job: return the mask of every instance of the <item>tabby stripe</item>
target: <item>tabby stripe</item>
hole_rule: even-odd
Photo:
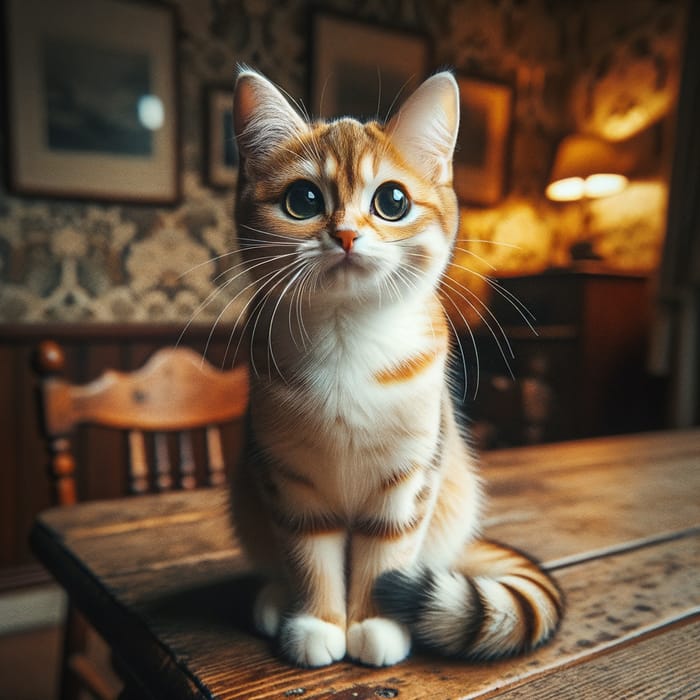
[[[465,576],[470,598],[467,608],[473,612],[466,621],[466,625],[462,644],[463,654],[467,654],[469,650],[473,647],[482,635],[482,631],[487,619],[487,608],[486,603],[482,594],[478,587],[471,578]]]
[[[522,622],[524,626],[524,630],[521,636],[522,642],[519,648],[523,649],[527,646],[533,646],[538,639],[535,634],[537,626],[537,609],[536,605],[514,586],[504,583],[500,583],[509,593],[515,601],[520,612],[519,618]]]
[[[556,585],[544,572],[540,578],[524,573],[519,572],[515,572],[511,574],[527,581],[538,587],[550,601],[559,616],[563,615],[563,604],[562,595]]]
[[[332,514],[308,514],[294,515],[279,513],[274,515],[276,525],[290,534],[298,536],[303,535],[313,535],[326,534],[339,531],[344,529],[344,522],[338,517]]]
[[[439,228],[444,232],[448,231],[449,227],[447,225],[447,217],[441,206],[429,201],[416,201],[416,203],[427,210],[432,213],[439,223]]]
[[[430,496],[432,491],[430,485],[426,484],[420,490],[415,497],[415,501],[417,504],[421,504],[425,502]]]
[[[422,467],[419,464],[415,463],[404,469],[398,470],[394,472],[380,482],[380,488],[384,491],[394,488],[400,484],[405,482],[415,475],[417,471]]]
[[[360,519],[353,524],[353,532],[362,536],[392,540],[397,539],[415,530],[420,524],[423,519],[424,513],[414,517],[406,523],[396,523],[380,518],[372,518]]]
[[[255,462],[259,463],[264,470],[263,475],[259,476],[268,493],[272,493],[276,488],[274,481],[275,476],[312,489],[316,489],[316,485],[311,478],[297,472],[278,459],[268,454],[259,444],[250,430],[247,448],[247,457],[248,463]]]
[[[443,403],[441,407],[439,432],[435,450],[431,458],[429,466],[431,469],[435,470],[439,469],[442,464],[447,428],[447,413],[445,410]]]
[[[315,490],[316,489],[316,485],[313,480],[306,476],[298,473],[287,467],[279,463],[274,463],[271,459],[269,463],[274,472],[274,475],[278,476],[286,481]]]
[[[387,369],[381,370],[375,374],[375,379],[381,384],[401,383],[409,380],[424,370],[434,362],[438,355],[438,351],[433,350],[404,360],[397,365]]]

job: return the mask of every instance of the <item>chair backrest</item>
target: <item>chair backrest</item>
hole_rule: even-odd
[[[246,412],[249,390],[247,369],[241,366],[225,371],[216,369],[193,350],[183,347],[157,350],[141,368],[131,372],[109,370],[87,384],[72,384],[64,378],[65,358],[62,348],[54,341],[43,341],[37,349],[36,364],[39,375],[43,430],[48,443],[50,458],[49,468],[56,504],[73,504],[77,499],[75,474],[76,462],[72,449],[71,437],[78,426],[88,424],[104,426],[125,431],[128,437],[128,478],[130,492],[142,493],[152,489],[167,490],[175,487],[188,489],[197,486],[191,432],[196,429],[205,430],[207,484],[214,485],[222,483],[226,477],[219,425],[240,419]],[[171,434],[177,437],[177,464],[171,465]],[[146,446],[146,434],[153,434],[153,448],[149,451]],[[148,453],[154,454],[152,469],[148,462]]]

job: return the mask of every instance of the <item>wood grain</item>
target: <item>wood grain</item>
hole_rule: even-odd
[[[29,531],[36,515],[50,504],[50,487],[45,450],[40,434],[35,391],[36,380],[31,371],[33,352],[40,341],[52,338],[60,341],[66,350],[68,365],[66,376],[77,382],[86,382],[98,376],[107,368],[134,369],[141,364],[149,350],[174,346],[183,329],[182,324],[20,323],[0,325],[0,387],[4,399],[0,408],[0,444],[3,450],[3,464],[0,470],[0,588],[35,583],[39,569],[27,546]],[[120,436],[92,427],[80,431],[75,443],[80,446],[80,463],[84,455],[88,468],[80,477],[78,487],[80,499],[104,499],[127,495],[127,481],[120,466],[124,463],[124,444]],[[207,354],[216,367],[229,368],[233,365],[231,355],[224,361],[225,351],[232,331],[230,327],[219,326],[215,329]],[[180,343],[201,353],[205,348],[211,327],[194,323],[187,330]],[[241,426],[227,426],[223,438],[225,455],[236,455],[239,451]],[[199,468],[204,464],[203,440],[195,453]],[[200,468],[197,477],[204,478],[204,471]]]
[[[475,664],[431,658],[419,654],[396,668],[374,670],[343,663],[324,670],[303,670],[292,668],[276,657],[274,646],[245,630],[245,615],[231,600],[243,600],[251,592],[245,588],[245,579],[235,576],[236,560],[202,558],[162,569],[143,570],[104,579],[115,595],[146,621],[175,658],[187,658],[188,667],[208,689],[211,697],[263,699],[280,698],[296,688],[304,687],[304,697],[327,697],[328,690],[356,692],[360,689],[397,688],[402,698],[480,697],[584,660],[675,621],[700,613],[700,586],[695,575],[700,565],[700,536],[675,541],[569,567],[555,574],[567,597],[567,611],[561,629],[553,643],[526,657],[489,664]]]
[[[627,682],[637,681],[633,672],[658,651],[658,665],[648,664],[647,675],[678,653],[682,670],[664,674],[674,689],[691,688],[698,661],[685,661],[697,640],[696,620],[700,614],[700,531],[698,524],[698,475],[700,430],[599,440],[493,454],[484,472],[492,494],[492,517],[486,534],[535,552],[555,566],[554,574],[566,595],[568,605],[562,626],[553,643],[524,658],[481,664],[445,660],[416,653],[409,661],[389,669],[370,669],[344,663],[317,670],[299,670],[280,660],[274,645],[250,632],[250,608],[255,585],[229,527],[226,490],[215,489],[85,505],[44,513],[34,531],[35,548],[84,606],[127,663],[148,679],[155,697],[182,698],[358,698],[399,697],[403,699],[515,697],[573,698],[636,697],[615,694]],[[630,675],[608,659],[635,660]],[[614,665],[610,694],[600,691]],[[695,622],[687,631],[679,623]]]
[[[607,654],[596,656],[586,663],[562,669],[556,675],[534,681],[499,695],[504,700],[559,700],[563,697],[573,696],[582,700],[606,698],[644,700],[656,700],[660,698],[680,700],[700,697],[700,620],[696,619],[692,622],[655,633]]]

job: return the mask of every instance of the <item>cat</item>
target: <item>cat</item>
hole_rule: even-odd
[[[235,211],[240,252],[256,288],[245,330],[250,344],[251,390],[246,449],[231,481],[234,526],[248,556],[268,578],[253,607],[254,622],[262,633],[277,638],[282,652],[294,664],[317,668],[345,658],[376,667],[395,664],[409,656],[412,642],[449,656],[492,658],[526,651],[546,641],[556,631],[562,612],[562,597],[554,581],[524,554],[478,538],[482,490],[474,456],[459,427],[446,378],[449,347],[448,323],[437,290],[450,257],[458,226],[458,204],[452,185],[452,159],[459,123],[459,90],[451,72],[439,72],[422,83],[385,125],[345,118],[327,122],[304,119],[272,81],[245,67],[235,79],[234,126],[241,161]]]

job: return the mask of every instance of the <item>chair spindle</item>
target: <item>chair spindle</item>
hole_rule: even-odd
[[[162,432],[156,432],[154,436],[156,477],[156,484],[159,491],[166,491],[172,488],[173,481],[171,471],[171,467],[167,434]]]
[[[149,490],[148,467],[146,453],[145,440],[143,432],[138,430],[132,430],[128,432],[130,463],[129,474],[129,489],[131,493],[140,494],[145,493]]]
[[[189,490],[194,489],[196,485],[194,452],[192,444],[191,434],[188,432],[178,432],[179,452],[179,463],[180,485],[183,489]]]
[[[226,478],[225,467],[220,431],[218,427],[214,426],[207,426],[206,430],[206,434],[208,461],[208,476],[210,485],[216,486],[225,483]]]

